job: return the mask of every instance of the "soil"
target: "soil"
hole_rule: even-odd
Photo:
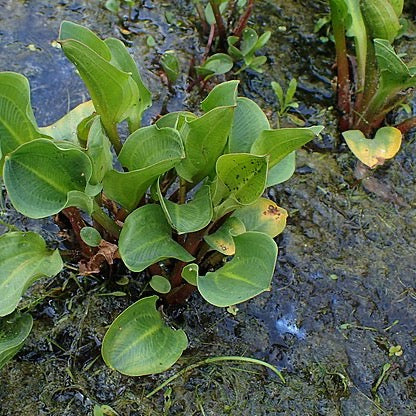
[[[259,31],[272,30],[273,36],[264,50],[268,58],[265,73],[242,72],[240,94],[254,99],[276,123],[276,100],[269,84],[274,79],[286,85],[293,76],[300,82],[296,98],[300,104],[297,115],[308,125],[325,124],[323,137],[298,153],[296,174],[287,182],[269,190],[269,196],[290,212],[288,226],[278,239],[279,257],[271,291],[238,306],[237,315],[207,304],[196,294],[183,306],[163,309],[170,324],[183,328],[189,337],[189,347],[175,366],[164,374],[135,378],[123,376],[106,367],[100,356],[100,344],[109,324],[125,308],[138,299],[146,281],[128,276],[129,284],[121,287],[116,269],[110,278],[78,276],[72,266],[56,278],[37,281],[21,302],[21,308],[30,307],[35,325],[23,349],[0,372],[0,416],[72,416],[91,415],[95,404],[111,406],[119,415],[309,415],[416,415],[416,191],[416,143],[414,131],[406,136],[399,155],[374,172],[371,178],[359,183],[354,176],[356,160],[343,144],[336,129],[336,113],[334,109],[333,72],[334,51],[331,42],[325,40],[325,28],[314,34],[315,22],[328,13],[326,2],[301,0],[258,1],[251,21]],[[24,1],[0,0],[0,70],[21,72],[30,79],[34,109],[39,125],[49,125],[88,96],[74,69],[54,43],[62,19],[83,23],[103,37],[112,36],[125,40],[154,96],[154,105],[146,116],[147,124],[161,112],[182,109],[195,110],[200,97],[187,93],[184,85],[192,57],[201,58],[205,40],[198,33],[196,14],[190,1],[169,2],[144,0],[133,11],[134,22],[111,14],[99,0]],[[286,384],[262,367],[228,362],[204,366],[186,373],[148,400],[145,395],[179,370],[204,358],[225,355],[239,355],[266,360],[283,372]],[[58,229],[51,219],[34,222],[20,217],[10,206],[3,191],[2,222],[41,233],[52,246],[61,244],[56,235]],[[164,83],[158,63],[162,52],[171,49],[178,51],[183,75],[170,90]],[[416,51],[414,35],[402,37],[397,48],[411,57]],[[403,353],[398,356],[389,354],[390,347],[400,345]],[[147,36],[154,36],[156,47],[147,46]],[[412,32],[415,14],[407,10]],[[383,365],[392,365],[382,379]],[[0,224],[0,234],[8,228]],[[415,115],[416,101],[411,103]]]

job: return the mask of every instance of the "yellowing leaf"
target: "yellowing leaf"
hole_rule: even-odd
[[[286,220],[288,215],[286,210],[280,207],[274,202],[265,198],[261,198],[251,205],[237,209],[231,218],[238,218],[244,224],[247,231],[257,231],[265,233],[272,237],[275,237],[283,231],[286,225]]]
[[[386,159],[390,159],[394,157],[400,149],[402,138],[402,134],[397,128],[391,127],[382,127],[377,132],[374,139],[367,139],[360,130],[350,130],[343,133],[345,139],[348,146],[353,153],[359,160],[370,168],[374,168],[378,165],[382,165]]]

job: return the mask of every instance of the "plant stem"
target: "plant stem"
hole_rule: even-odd
[[[226,41],[226,30],[224,24],[219,7],[219,6],[215,0],[209,0],[213,12],[217,27],[219,37],[221,46],[225,49]]]
[[[98,223],[111,235],[115,238],[118,239],[120,234],[121,228],[105,213],[103,211],[96,201],[94,201],[93,206],[93,211],[91,215],[94,220]]]
[[[239,20],[233,32],[234,36],[242,37],[241,36],[243,31],[247,25],[249,19],[252,13],[254,6],[254,0],[249,0],[246,9],[244,13]]]
[[[396,127],[398,129],[404,134],[408,132],[411,129],[416,127],[416,117],[411,117],[398,124]]]
[[[349,130],[351,123],[351,101],[350,82],[349,65],[347,55],[347,51],[345,35],[345,29],[342,16],[340,11],[337,7],[336,1],[332,0],[330,1],[331,15],[336,52],[338,96],[338,109],[342,112],[339,124],[341,131]]]
[[[210,358],[200,361],[185,368],[169,378],[164,382],[144,397],[149,398],[172,382],[179,377],[187,372],[199,367],[210,364],[215,364],[220,362],[229,361],[246,362],[263,366],[269,369],[275,373],[280,379],[285,384],[285,380],[280,371],[278,370],[272,365],[264,361],[248,357],[236,356],[221,356]]]
[[[184,179],[180,178],[179,192],[179,196],[178,200],[179,204],[185,204],[187,189],[186,182]]]
[[[118,133],[116,124],[113,124],[105,126],[105,129],[110,140],[114,148],[117,155],[119,154],[122,148],[122,146],[120,138]]]

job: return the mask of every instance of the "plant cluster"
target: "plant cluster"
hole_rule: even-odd
[[[404,103],[413,94],[416,83],[416,64],[412,61],[407,65],[395,51],[392,44],[402,33],[405,22],[401,17],[404,0],[330,0],[331,16],[336,52],[338,94],[338,107],[341,113],[339,126],[349,147],[361,162],[372,168],[379,165],[396,154],[400,147],[402,134],[416,125],[416,119],[412,118],[395,127],[380,127],[388,113]],[[350,50],[347,37],[353,38],[354,52]],[[367,139],[375,134],[374,140]]]
[[[3,180],[9,199],[16,210],[29,218],[38,219],[61,213],[68,219],[78,240],[81,253],[80,270],[81,274],[102,273],[106,263],[121,262],[139,279],[146,279],[159,295],[147,294],[120,314],[108,329],[102,344],[102,356],[107,365],[124,374],[143,375],[164,371],[176,362],[188,344],[185,332],[166,326],[157,308],[157,302],[181,303],[196,289],[207,302],[219,307],[228,307],[249,299],[269,289],[276,264],[277,248],[273,238],[284,230],[287,215],[286,211],[262,196],[266,188],[287,180],[294,172],[295,150],[318,135],[323,127],[271,129],[268,120],[256,103],[237,94],[238,81],[230,81],[217,85],[201,103],[202,115],[184,111],[166,114],[150,126],[142,126],[142,114],[151,104],[151,95],[144,84],[133,60],[122,42],[113,38],[102,40],[86,28],[67,21],[61,24],[59,41],[66,56],[75,65],[89,92],[92,100],[81,104],[51,126],[38,127],[30,103],[29,83],[24,76],[11,72],[0,73],[0,151]],[[12,231],[0,236],[0,335],[0,368],[20,349],[32,326],[30,311],[19,310],[20,298],[31,284],[41,276],[56,276],[65,267],[59,249],[50,250],[41,236],[33,232]],[[120,122],[126,122],[129,132],[128,138],[120,137]]]

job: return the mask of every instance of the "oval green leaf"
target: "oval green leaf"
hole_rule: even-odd
[[[65,149],[60,148],[50,140],[42,139],[37,139],[22,145],[6,158],[4,169],[4,182],[11,201],[16,210],[31,218],[43,218],[57,213],[67,206],[78,206],[78,201],[84,191],[91,176],[92,168],[90,160],[81,150],[73,147]],[[85,204],[80,208],[84,208]]]
[[[240,81],[236,80],[232,80],[218,84],[212,89],[208,95],[201,103],[201,107],[204,112],[207,112],[217,107],[226,106],[236,106],[237,94],[238,86]]]
[[[62,260],[58,250],[52,251],[46,248],[45,241],[38,234],[30,232],[25,233],[21,232],[11,232],[0,236],[0,292],[2,295],[0,298],[0,316],[4,316],[9,314],[14,311],[24,291],[37,279],[44,276],[50,277],[54,276],[60,272],[63,266]]]
[[[80,232],[80,235],[83,241],[88,245],[92,247],[98,247],[102,239],[101,235],[100,235],[99,231],[92,227],[83,227]]]
[[[166,219],[162,209],[159,205],[150,204],[139,208],[134,211],[127,217],[120,235],[119,246],[120,255],[125,264],[130,270],[138,272],[159,261],[169,258],[175,258],[188,263],[194,259],[185,249],[171,238],[171,229]]]
[[[153,275],[149,283],[153,290],[154,290],[159,293],[165,294],[169,292],[171,289],[171,285],[169,281],[166,277],[158,275]]]
[[[24,342],[30,333],[33,324],[33,320],[31,314],[25,314],[21,315],[18,313],[14,314],[0,319],[0,369],[21,349],[24,344]]]
[[[206,276],[199,276],[197,280],[199,290],[204,299],[215,306],[224,307],[237,304],[252,298],[265,291],[269,290],[275,267],[277,256],[277,246],[271,237],[263,233],[255,232],[246,232],[234,238],[236,249],[235,257],[232,260],[216,271],[207,273]]]
[[[110,327],[104,338],[102,346],[102,354],[105,364],[123,374],[131,376],[139,376],[163,372],[172,366],[179,358],[187,347],[188,341],[185,333],[181,330],[174,330],[166,326],[160,314],[156,309],[157,296],[150,296],[142,299],[132,305],[119,315]]]

